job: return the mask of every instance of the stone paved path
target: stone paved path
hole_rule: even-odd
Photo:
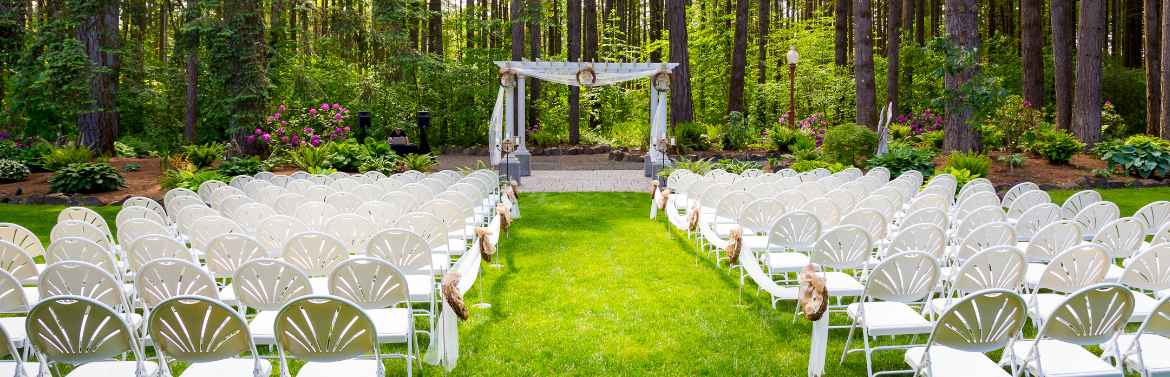
[[[538,170],[534,169],[531,176],[522,178],[520,192],[649,192],[650,178],[643,177],[642,170]]]

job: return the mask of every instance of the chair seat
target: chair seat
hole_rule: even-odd
[[[260,311],[255,316],[248,324],[249,329],[256,344],[275,344],[274,328],[277,311]]]
[[[821,274],[825,280],[827,290],[830,296],[843,296],[847,297],[854,296],[861,296],[864,292],[864,286],[852,276],[841,272],[832,271],[834,272],[825,272]]]
[[[366,310],[367,314],[373,322],[380,341],[388,343],[405,343],[410,332],[410,311],[405,308],[386,308],[384,309],[378,309]]]
[[[1154,311],[1160,301],[1145,294],[1136,291],[1132,291],[1134,299],[1134,309],[1129,321],[1131,323],[1144,322]]]
[[[777,273],[798,272],[802,270],[805,266],[809,264],[809,256],[802,253],[794,252],[771,252],[764,255],[765,263],[771,273]]]
[[[12,361],[4,361],[0,363],[0,376],[14,376],[17,368],[17,363]],[[25,362],[23,364],[24,376],[37,376],[39,371],[39,364],[36,362]]]
[[[71,377],[91,377],[135,376],[137,369],[137,362],[131,361],[100,361],[81,365],[69,372],[66,376]],[[156,363],[148,361],[143,361],[145,375],[152,376],[160,369]]]
[[[229,283],[222,288],[218,293],[220,301],[226,304],[231,306],[235,306],[239,304],[238,298],[234,290],[234,285]]]
[[[435,285],[435,280],[433,276],[428,274],[428,275],[409,274],[405,276],[407,282],[407,286],[410,300],[416,302],[427,302],[431,300]]]
[[[976,352],[968,352],[937,345],[930,348],[930,364],[929,373],[922,373],[927,376],[954,376],[977,377],[1002,377],[1011,375],[984,354]],[[926,347],[915,347],[907,350],[904,356],[904,360],[913,370],[917,371],[923,368],[922,362]]]
[[[923,334],[930,333],[933,328],[931,322],[927,320],[917,311],[908,305],[900,302],[867,302],[865,303],[855,303],[848,305],[847,312],[850,318],[854,320],[857,326],[865,328],[870,336],[900,335],[907,334]],[[864,307],[864,318],[861,317],[861,311]]]
[[[252,377],[255,364],[252,359],[244,359],[232,358],[212,362],[192,363],[178,376],[185,377]],[[259,364],[262,376],[267,376],[271,374],[272,366],[269,361],[261,359]]]
[[[0,319],[0,327],[3,327],[9,338],[15,344],[19,347],[27,339],[26,322],[26,317],[4,317]],[[4,375],[1,372],[0,375]]]
[[[1118,337],[1117,345],[1124,355],[1125,362],[1128,367],[1135,370],[1147,370],[1152,375],[1159,375],[1170,373],[1170,353],[1170,339],[1152,334],[1146,334],[1142,336],[1140,345],[1142,358],[1136,353],[1125,354],[1132,350],[1131,346],[1136,338],[1136,334],[1123,334]],[[1114,352],[1110,343],[1100,345],[1105,354],[1113,354]]]
[[[357,359],[353,360],[346,360],[334,362],[309,362],[305,363],[295,377],[325,377],[348,376],[372,376],[376,375],[379,361],[375,360],[368,360]]]
[[[1029,305],[1029,316],[1035,320],[1045,321],[1067,297],[1065,295],[1054,293],[1042,293],[1040,294],[1026,294],[1021,296]]]
[[[942,297],[944,298],[937,298],[927,301],[923,309],[924,314],[938,315],[942,314],[961,299],[952,297],[950,298]]]
[[[1122,377],[1122,373],[1107,362],[1102,360],[1081,346],[1056,340],[1039,340],[1038,360],[1029,360],[1025,366],[1033,375],[1056,376],[1076,376],[1080,377],[1095,376],[1113,376]],[[1024,361],[1028,358],[1036,342],[1029,340],[1023,340],[1013,344],[1011,350],[1016,360]],[[1039,373],[1042,368],[1043,373]]]

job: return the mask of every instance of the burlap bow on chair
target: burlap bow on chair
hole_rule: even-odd
[[[667,205],[670,194],[669,188],[665,188],[661,190],[661,193],[656,204],[660,210],[665,210]]]
[[[737,265],[742,246],[742,235],[743,229],[737,225],[731,228],[729,237],[730,239],[728,244],[724,249],[725,252],[731,265]]]
[[[688,231],[692,232],[696,230],[698,226],[699,221],[699,217],[701,209],[697,204],[696,206],[692,207],[688,215]]]
[[[512,220],[511,217],[511,212],[505,205],[501,203],[496,205],[496,212],[499,217],[500,215],[500,226],[503,231],[507,231],[509,228]]]
[[[816,271],[815,265],[810,264],[805,266],[800,274],[799,279],[801,283],[800,298],[801,309],[806,319],[814,322],[820,319],[828,309],[828,294],[825,280]]]
[[[659,181],[655,180],[652,180],[649,185],[649,194],[653,197],[654,197],[658,190],[659,185]]]
[[[489,236],[490,232],[488,228],[480,227],[475,228],[475,233],[479,246],[479,251],[483,260],[489,263],[492,261],[492,258],[496,252],[496,247],[492,244]]]
[[[511,180],[505,188],[504,192],[506,197],[513,203],[517,203],[518,201],[519,189],[519,185],[517,181]]]
[[[460,320],[467,320],[469,317],[469,311],[463,301],[462,295],[459,291],[458,286],[461,275],[459,272],[453,271],[444,275],[441,285],[441,292],[446,302],[456,314]]]

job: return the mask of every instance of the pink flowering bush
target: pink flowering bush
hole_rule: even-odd
[[[797,128],[806,134],[811,135],[815,140],[818,147],[823,143],[825,133],[832,125],[823,112],[818,112],[797,121]],[[786,111],[779,119],[780,125],[789,125],[788,113]]]
[[[275,149],[305,146],[317,147],[328,141],[342,141],[348,138],[351,128],[347,125],[350,110],[337,103],[322,103],[318,106],[301,109],[288,109],[285,104],[279,105],[277,111],[266,118],[264,125],[255,129],[252,135],[247,136],[248,143],[262,143]]]
[[[908,127],[912,136],[917,136],[929,132],[940,130],[943,128],[943,118],[941,114],[936,114],[929,109],[925,109],[920,113],[916,114],[912,113],[897,116],[892,123]]]

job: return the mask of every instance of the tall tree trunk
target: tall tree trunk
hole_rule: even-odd
[[[242,152],[249,154],[259,153],[261,149],[259,143],[248,143],[246,137],[252,134],[251,130],[261,125],[265,116],[268,96],[267,88],[268,84],[266,56],[267,50],[263,20],[259,2],[252,0],[223,0],[224,28],[232,34],[228,41],[228,46],[234,52],[231,57],[220,69],[226,71],[226,91],[234,96],[229,101],[229,107],[232,115],[229,119],[229,129]]]
[[[930,2],[930,15],[931,20],[930,25],[930,37],[935,38],[941,35],[940,29],[941,19],[942,18],[941,11],[941,6],[942,0],[926,0]]]
[[[735,16],[735,27],[731,65],[727,111],[744,113],[744,94],[746,63],[746,57],[748,5],[748,0],[736,0]]]
[[[442,59],[444,55],[443,46],[443,31],[442,8],[442,0],[429,0],[428,19],[429,30],[428,31],[428,51]]]
[[[1144,0],[1144,10],[1143,21],[1144,35],[1145,69],[1147,110],[1146,119],[1147,124],[1146,133],[1153,135],[1158,135],[1161,129],[1160,125],[1161,90],[1161,45],[1160,5],[1158,0]]]
[[[946,102],[944,132],[944,151],[976,151],[980,149],[980,137],[976,125],[971,124],[972,106],[964,96],[961,88],[980,71],[978,61],[958,71],[946,73],[944,79],[945,89],[955,94]],[[946,14],[945,19],[948,38],[953,47],[968,53],[978,53],[980,43],[977,0],[946,0],[945,6]]]
[[[853,7],[855,38],[855,62],[854,67],[856,79],[856,123],[876,129],[877,123],[876,102],[873,52],[872,17],[870,0],[854,0]]]
[[[770,11],[769,6],[771,1],[765,0],[759,0],[758,28],[758,51],[757,68],[758,70],[757,83],[762,84],[766,82],[767,74],[767,44],[769,31],[770,27],[769,23],[770,19],[769,17]]]
[[[835,62],[837,66],[844,67],[848,66],[849,34],[849,5],[850,0],[835,0]]]
[[[675,126],[680,123],[687,123],[692,122],[694,118],[690,84],[689,79],[689,64],[688,39],[686,15],[686,0],[666,0],[667,13],[669,28],[670,62],[679,64],[673,71],[671,78],[670,101],[671,125]]]
[[[22,44],[25,32],[25,18],[29,11],[28,4],[21,0],[0,0],[0,127],[8,126],[11,121],[10,116],[4,114],[11,114],[3,106],[6,95],[6,81],[8,77],[8,72],[18,60],[19,52],[22,48]]]
[[[664,15],[664,4],[662,0],[649,0],[649,6],[650,10],[648,31],[650,42],[656,42],[662,39],[662,35]],[[662,52],[660,48],[654,48],[649,55],[652,62],[662,62]],[[764,3],[769,1],[763,0]]]
[[[543,6],[541,0],[528,0],[530,9],[528,14],[529,20],[530,46],[530,56],[531,60],[536,61],[540,60],[542,56],[541,35],[541,22],[543,18]],[[527,101],[528,115],[526,118],[529,128],[532,129],[540,124],[538,103],[541,96],[541,82],[536,78],[531,77],[526,80],[529,86],[528,94],[531,98]]]
[[[475,0],[465,0],[464,10],[463,12],[465,32],[465,48],[469,49],[475,47],[476,36],[475,29],[476,16],[475,15]]]
[[[889,0],[889,14],[887,18],[887,45],[886,49],[887,59],[887,102],[892,105],[895,112],[899,111],[899,70],[900,56],[901,32],[902,0]],[[884,109],[884,105],[880,108]]]
[[[158,59],[165,64],[167,56],[166,54],[168,47],[167,48],[168,31],[168,23],[170,15],[171,3],[170,5],[171,0],[160,0],[159,17],[159,26],[157,43],[158,45]]]
[[[911,0],[917,3],[915,7],[915,20],[916,18],[915,37],[916,42],[920,47],[925,45],[927,5],[927,0]]]
[[[1067,130],[1071,128],[1072,120],[1074,77],[1075,64],[1073,55],[1075,39],[1075,30],[1074,19],[1075,15],[1074,0],[1053,0],[1051,4],[1052,43],[1054,63],[1055,103],[1055,123],[1058,128]]]
[[[298,39],[298,29],[300,20],[299,17],[300,0],[290,0],[289,5],[289,21],[288,30],[291,49],[294,53],[296,52],[299,44]]]
[[[597,53],[598,45],[598,28],[597,5],[595,0],[584,0],[583,17],[584,28],[583,33],[584,46],[583,51],[583,61],[588,62],[596,62],[598,59]]]
[[[1100,140],[1101,113],[1102,101],[1101,86],[1102,54],[1106,29],[1104,16],[1105,10],[1105,0],[1080,0],[1080,12],[1079,29],[1077,35],[1077,51],[1076,90],[1072,131],[1086,143],[1092,145]]]
[[[120,40],[118,31],[119,9],[118,0],[101,0],[86,10],[93,13],[84,15],[76,30],[76,36],[85,50],[89,62],[91,78],[89,96],[90,104],[80,112],[78,120],[78,130],[80,137],[80,143],[97,153],[104,154],[114,152],[113,143],[117,136],[119,123],[119,114],[116,105],[118,77],[120,65]]]
[[[582,35],[581,30],[581,19],[582,7],[581,0],[567,0],[567,59],[570,63],[579,61]],[[580,135],[580,88],[574,85],[569,87],[569,107],[568,111],[569,123],[569,139],[570,144],[578,144]]]
[[[269,46],[271,46],[275,49],[279,46],[283,39],[286,28],[283,15],[285,6],[284,7],[285,0],[271,0],[271,12],[269,22]]]
[[[1021,51],[1023,68],[1021,81],[1024,99],[1037,109],[1044,108],[1045,93],[1043,52],[1044,44],[1044,32],[1042,16],[1043,10],[1043,0],[1021,0]]]
[[[1161,16],[1161,32],[1160,61],[1163,63],[1160,68],[1160,84],[1161,97],[1159,114],[1160,118],[1160,134],[1162,138],[1170,139],[1170,1],[1162,0]]]
[[[197,135],[196,133],[198,117],[198,96],[199,52],[200,36],[197,28],[185,28],[183,38],[183,48],[186,54],[186,60],[185,77],[186,83],[184,121],[184,138],[189,143],[195,143]],[[187,25],[191,25],[200,17],[199,0],[187,0],[187,5],[184,11],[184,20]]]
[[[521,13],[523,11],[522,4],[522,0],[510,0],[510,7],[511,33],[511,60],[518,61],[523,58],[524,42],[524,26]]]
[[[1125,0],[1125,25],[1123,35],[1123,56],[1126,67],[1137,68],[1142,66],[1142,24],[1143,24],[1141,0]]]

